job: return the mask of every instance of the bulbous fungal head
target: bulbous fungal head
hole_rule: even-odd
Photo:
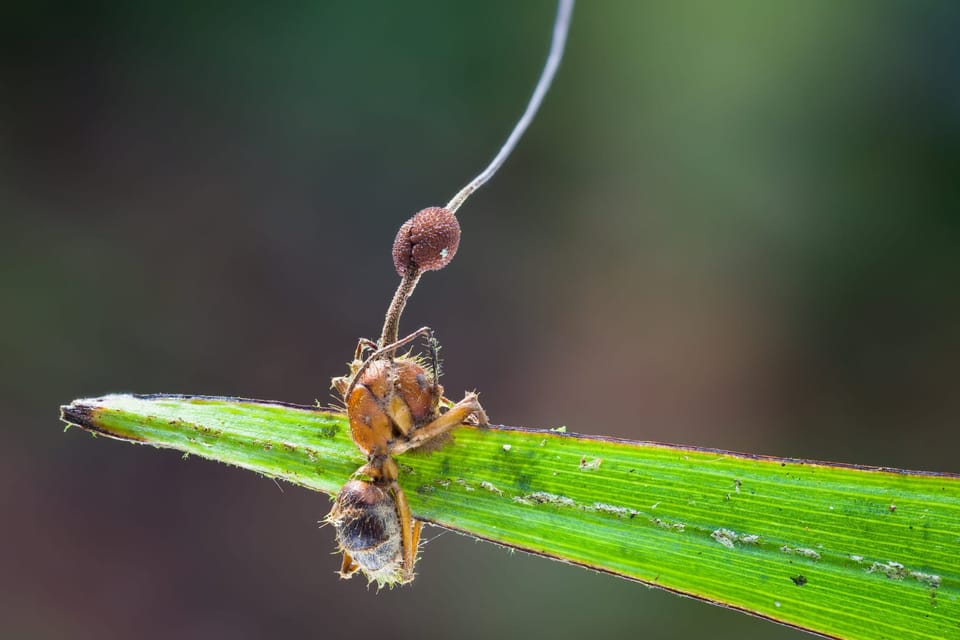
[[[351,557],[370,581],[376,581],[380,586],[402,582],[403,557],[401,527],[395,501],[387,491],[369,482],[353,480],[345,484],[338,495],[327,519],[334,527],[340,549]]]
[[[401,277],[412,270],[425,271],[440,270],[453,259],[458,247],[460,236],[460,227],[456,216],[447,209],[440,207],[430,207],[420,211],[403,224],[397,234],[393,248],[393,259],[396,270]]]

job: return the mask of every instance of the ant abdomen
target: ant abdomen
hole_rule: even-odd
[[[346,483],[338,494],[328,520],[334,527],[340,548],[371,579],[387,582],[395,582],[401,570],[403,562],[401,528],[395,500],[388,491],[369,482],[353,480]]]

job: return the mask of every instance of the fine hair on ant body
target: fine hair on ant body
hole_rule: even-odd
[[[454,427],[469,422],[485,427],[489,422],[475,392],[469,392],[456,404],[445,398],[439,380],[438,348],[431,329],[426,326],[399,340],[399,319],[423,272],[442,269],[453,259],[460,241],[460,226],[455,214],[462,204],[502,166],[535,115],[551,83],[562,58],[574,0],[559,0],[548,58],[525,111],[492,162],[452,198],[446,207],[429,207],[418,212],[400,227],[393,246],[393,263],[401,280],[388,308],[379,342],[361,338],[346,376],[333,378],[332,385],[342,398],[349,421],[352,439],[368,460],[341,489],[326,520],[333,525],[343,558],[339,576],[348,578],[358,571],[380,586],[408,583],[413,580],[422,523],[412,517],[408,501],[398,482],[400,468],[394,457],[410,450],[437,444]],[[409,353],[397,356],[397,350],[421,338],[426,338],[430,351],[430,362]]]

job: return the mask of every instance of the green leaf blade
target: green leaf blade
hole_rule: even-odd
[[[453,443],[431,454],[410,453],[400,457],[401,480],[415,517],[481,538],[653,585],[825,635],[846,638],[960,638],[960,476],[883,470],[510,428],[462,427],[455,430]],[[278,403],[184,396],[111,396],[75,402],[63,409],[65,421],[113,437],[165,447],[243,467],[319,491],[335,493],[364,459],[349,438],[349,428],[342,414]]]

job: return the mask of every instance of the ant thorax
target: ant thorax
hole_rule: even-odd
[[[404,356],[390,359],[378,359],[371,362],[359,375],[344,399],[354,442],[368,456],[389,454],[392,443],[409,435],[416,429],[434,420],[439,414],[439,404],[443,388],[435,381],[435,375],[416,358]]]

